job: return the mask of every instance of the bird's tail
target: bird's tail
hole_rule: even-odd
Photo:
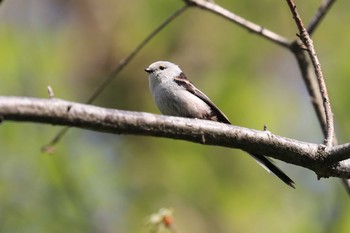
[[[259,164],[269,172],[274,174],[275,175],[285,183],[293,188],[295,188],[293,180],[292,180],[281,170],[278,167],[273,164],[272,160],[266,157],[261,155],[253,154],[249,153]]]

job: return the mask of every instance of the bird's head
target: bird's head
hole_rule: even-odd
[[[160,82],[161,82],[174,79],[174,77],[178,77],[182,72],[182,70],[177,65],[167,61],[158,61],[153,63],[147,68],[145,70],[149,75],[150,80],[154,79]]]

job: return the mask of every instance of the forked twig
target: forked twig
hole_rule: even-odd
[[[313,106],[315,111],[323,133],[325,138],[327,134],[327,128],[325,116],[324,111],[322,98],[317,89],[317,83],[315,84],[313,77],[310,73],[308,67],[308,62],[304,53],[300,48],[300,41],[296,40],[292,43],[291,49],[296,57],[300,69]],[[336,0],[325,0],[319,7],[316,13],[309,24],[307,30],[310,35],[314,32],[317,27],[328,12],[335,1]],[[350,180],[342,179],[343,184],[349,195],[350,195]],[[333,142],[333,146],[337,145],[337,138],[334,134]]]
[[[323,101],[324,112],[325,112],[326,127],[325,146],[332,146],[333,142],[334,134],[334,129],[333,114],[331,108],[328,94],[321,67],[321,64],[320,64],[310,36],[305,27],[293,1],[294,0],[287,0],[288,5],[293,15],[293,17],[298,28],[300,34],[299,36],[301,40],[306,47],[310,58],[314,68],[314,71],[316,75],[320,91],[321,96]]]
[[[309,61],[306,56],[303,49],[302,50],[303,44],[300,40],[296,39],[291,44],[290,48],[292,52],[295,56],[297,60],[304,82],[310,97],[310,99],[316,114],[325,138],[327,134],[327,129],[325,113],[323,105],[323,101],[319,90],[317,81],[313,77],[315,76],[310,72],[309,67]],[[335,1],[336,0],[325,0],[319,7],[317,11],[311,21],[307,27],[307,30],[310,36],[320,24]],[[336,138],[334,135],[333,145],[336,145]]]

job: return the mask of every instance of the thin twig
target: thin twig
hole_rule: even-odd
[[[142,48],[166,26],[188,8],[188,5],[185,5],[175,12],[170,16],[163,22],[143,40],[141,42],[125,59],[121,60],[114,70],[109,74],[86,101],[85,103],[90,104],[98,97],[101,93],[112,81],[127,64],[140,52]],[[65,127],[59,131],[53,139],[46,145],[42,147],[42,151],[52,151],[52,147],[60,141],[62,137],[66,134],[70,127]]]
[[[311,100],[311,102],[315,111],[323,133],[324,137],[328,136],[327,135],[327,131],[326,120],[324,112],[323,103],[322,98],[320,94],[317,90],[317,82],[316,85],[312,76],[313,76],[308,68],[309,64],[307,60],[304,52],[301,48],[300,41],[296,39],[291,45],[291,49],[297,60],[300,70]],[[310,35],[313,34],[318,25],[319,25],[326,15],[335,1],[336,0],[325,0],[319,7],[316,13],[309,24],[307,28]],[[343,184],[348,194],[350,195],[350,180],[342,179]],[[334,134],[333,142],[333,146],[337,145],[337,138]]]
[[[176,18],[188,8],[189,7],[185,5],[175,12],[164,21],[139,44],[126,58],[120,61],[116,68],[112,71],[110,75],[106,77],[106,79],[102,82],[88,99],[86,102],[88,104],[92,103],[106,87],[119,73],[140,51],[151,39],[155,36],[166,26]]]
[[[316,81],[313,77],[314,77],[314,73],[310,72],[309,66],[309,62],[306,56],[305,50],[302,49],[303,44],[300,40],[296,39],[295,41],[291,43],[290,49],[295,56],[297,60],[304,82],[310,97],[310,99],[315,111],[323,133],[325,138],[327,135],[327,129],[325,113],[323,105],[323,101],[317,86],[318,85]],[[336,0],[325,0],[319,7],[308,26],[307,29],[310,35],[314,32],[317,27],[321,22],[335,1]],[[336,145],[336,137],[334,137],[333,145]]]
[[[333,142],[334,134],[334,129],[333,114],[331,108],[328,94],[321,67],[315,50],[313,44],[313,42],[304,26],[301,18],[297,10],[293,0],[287,0],[288,5],[292,13],[300,34],[300,38],[303,42],[306,47],[314,68],[314,71],[316,75],[319,87],[320,93],[322,97],[326,121],[326,129],[325,146],[332,146]]]
[[[319,7],[316,13],[313,18],[309,24],[307,28],[307,30],[310,35],[313,34],[313,33],[316,28],[321,22],[325,16],[329,11],[331,7],[336,0],[324,0],[324,1]]]
[[[289,44],[290,44],[288,40],[282,36],[275,33],[263,27],[245,19],[229,11],[213,2],[202,0],[182,0],[186,3],[191,6],[195,6],[205,10],[209,11],[227,19],[246,29],[247,29],[251,32],[258,34],[274,43],[275,43],[283,47],[289,48]]]

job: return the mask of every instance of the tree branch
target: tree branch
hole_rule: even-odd
[[[337,0],[324,0],[323,4],[320,5],[318,9],[318,10],[309,24],[307,28],[307,30],[310,35],[313,34],[313,33],[317,27],[321,22],[325,16],[329,11],[329,10],[333,4]]]
[[[0,97],[0,116],[3,121],[20,121],[53,124],[54,125],[60,125],[116,134],[128,134],[163,137],[184,140],[207,145],[213,145],[241,149],[247,152],[263,154],[283,161],[313,170],[320,177],[327,177],[332,176],[346,178],[350,178],[350,167],[349,163],[337,162],[350,157],[350,144],[346,144],[333,147],[299,141],[275,135],[268,131],[259,131],[210,121],[158,115],[147,113],[109,109],[66,101],[57,99],[43,99],[20,97]]]
[[[306,55],[305,50],[302,49],[303,45],[301,41],[297,39],[292,43],[290,48],[292,52],[295,56],[297,60],[304,82],[310,97],[310,99],[316,114],[321,127],[321,129],[325,138],[327,137],[327,130],[326,119],[324,111],[322,96],[318,90],[316,79],[314,79],[314,74],[309,68],[309,62]],[[319,6],[318,10],[309,24],[307,30],[311,36],[315,30],[330,9],[333,4],[336,0],[324,0],[323,4]],[[350,180],[342,179],[344,185],[349,195],[350,195]],[[337,138],[334,134],[333,145],[337,145]]]
[[[247,20],[235,14],[216,4],[212,2],[204,0],[183,0],[185,3],[191,6],[195,6],[208,11],[214,13],[231,21],[244,28],[249,30],[249,31],[257,34],[271,41],[272,42],[287,48],[289,48],[290,43],[287,39],[261,26]]]
[[[294,0],[287,0],[287,2],[300,33],[300,38],[306,47],[310,58],[312,62],[317,79],[320,91],[322,97],[326,123],[326,131],[325,144],[328,146],[333,146],[334,130],[333,114],[331,108],[328,94],[321,67],[321,64],[320,64],[310,36],[305,27],[293,1]]]

